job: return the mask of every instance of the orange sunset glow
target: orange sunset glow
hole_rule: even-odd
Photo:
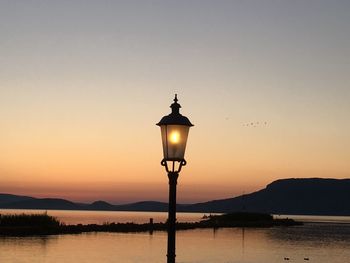
[[[103,200],[116,204],[145,200],[167,201],[168,179],[160,162],[163,156],[160,128],[156,124],[162,116],[170,113],[169,107],[177,92],[182,114],[190,118],[195,125],[189,132],[185,157],[188,164],[182,169],[178,182],[178,203],[190,203],[232,197],[261,189],[274,180],[295,177],[345,178],[350,176],[350,127],[349,120],[350,104],[349,71],[350,37],[349,27],[345,21],[349,15],[342,8],[322,9],[315,13],[311,4],[291,8],[274,3],[270,8],[258,7],[252,9],[248,3],[232,1],[212,6],[208,3],[198,6],[193,3],[166,4],[160,2],[154,5],[108,2],[101,4],[90,2],[83,7],[73,1],[67,9],[58,1],[50,5],[42,3],[35,7],[26,2],[19,6],[8,3],[0,11],[1,37],[0,84],[0,192],[41,197],[57,197],[79,202]],[[183,140],[175,130],[168,139],[175,144]],[[251,10],[243,16],[241,10]],[[339,19],[331,19],[336,12]]]

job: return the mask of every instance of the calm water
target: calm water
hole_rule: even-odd
[[[261,229],[244,229],[240,228],[228,229],[219,229],[215,231],[211,229],[182,231],[177,231],[177,262],[206,263],[218,262],[231,263],[270,263],[285,262],[284,257],[290,258],[289,262],[298,262],[339,263],[350,262],[350,217],[326,217],[309,217],[303,217],[307,222],[304,226]],[[116,233],[94,233],[75,235],[62,235],[45,237],[17,238],[10,238],[0,237],[0,262],[19,263],[36,262],[40,263],[69,262],[83,263],[94,262],[100,263],[122,262],[145,262],[149,263],[166,262],[166,245],[167,237],[165,232],[155,232],[151,235],[147,233],[126,234]],[[48,211],[48,213],[57,216],[67,223],[88,222],[147,222],[152,217],[163,222],[167,213],[113,212],[57,211]],[[198,220],[203,214],[181,214],[177,217],[183,221]],[[309,257],[309,262],[303,259]]]

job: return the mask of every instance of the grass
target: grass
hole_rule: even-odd
[[[1,215],[0,213],[0,227],[29,227],[27,226],[34,227],[56,227],[60,226],[60,221],[54,217],[50,216],[45,213],[41,214],[9,214]]]

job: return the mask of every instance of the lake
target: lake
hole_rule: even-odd
[[[287,216],[280,217],[298,218],[306,223],[302,226],[288,227],[258,228],[204,229],[177,231],[177,263],[220,263],[269,263],[286,262],[285,258],[289,258],[289,262],[297,262],[340,263],[349,262],[350,256],[350,217]],[[166,248],[167,236],[166,232],[156,232],[150,233],[95,233],[72,235],[45,236],[20,238],[6,237],[0,237],[0,262],[19,263],[52,263],[65,262],[88,263],[93,262],[100,263],[110,263],[114,262],[128,263],[145,262],[149,263],[166,262]],[[148,222],[151,217],[156,222],[164,222],[167,217],[167,213],[142,212],[70,211],[63,211],[51,210],[47,214],[55,216],[67,224],[86,223],[121,222],[133,222],[137,223]],[[179,213],[177,217],[179,221],[197,221],[205,214],[201,213]],[[3,213],[42,212],[37,210],[0,210]]]

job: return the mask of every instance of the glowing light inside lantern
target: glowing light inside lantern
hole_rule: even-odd
[[[170,134],[169,138],[170,142],[176,144],[180,142],[180,133],[178,131],[174,131]]]

